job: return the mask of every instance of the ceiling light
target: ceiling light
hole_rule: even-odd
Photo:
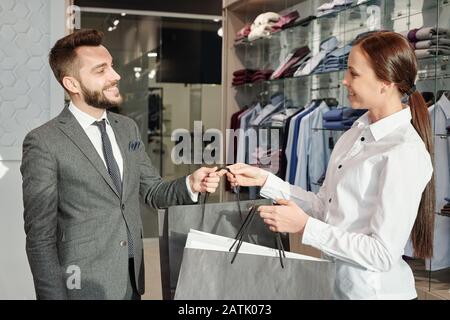
[[[126,14],[127,13],[123,12],[121,14],[122,18],[124,16],[126,16]]]
[[[156,57],[159,55],[155,52],[150,52],[146,55],[149,57]]]
[[[221,27],[217,32],[217,33],[219,37],[223,37],[223,28]]]
[[[120,19],[116,19],[113,21],[113,25],[116,26],[118,25],[120,21],[118,20]]]

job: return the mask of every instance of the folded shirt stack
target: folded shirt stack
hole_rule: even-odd
[[[353,3],[353,0],[334,0],[323,4],[317,8],[318,13],[317,16],[321,16],[329,14],[340,11],[344,9]]]
[[[302,63],[310,53],[310,50],[308,46],[305,46],[300,48],[295,49],[290,53],[288,55],[285,59],[280,65],[272,74],[270,78],[272,80],[281,78],[292,77],[297,69],[300,63]]]
[[[347,66],[348,57],[352,47],[351,45],[347,45],[343,47],[335,49],[326,55],[323,61],[316,69],[313,73],[321,73],[342,70],[347,69],[348,65]]]
[[[294,73],[295,77],[307,75],[311,74],[319,65],[325,58],[328,54],[335,50],[338,44],[338,41],[336,37],[332,36],[332,37],[326,39],[321,43],[320,47],[320,51],[316,54],[303,62]]]
[[[323,126],[325,129],[336,130],[344,130],[349,129],[358,118],[368,110],[364,109],[354,109],[347,107],[343,107],[339,108],[336,108],[324,113],[323,116]]]
[[[248,83],[254,83],[260,81],[264,81],[268,80],[273,72],[273,70],[269,69],[260,70],[246,69],[241,69],[234,72],[233,73],[233,77],[232,84],[233,86],[237,86],[242,85]]]
[[[246,69],[241,69],[234,72],[233,73],[233,77],[232,84],[233,86],[237,86],[242,85],[246,83],[251,83],[253,75],[256,73],[256,70]]]
[[[251,78],[251,82],[265,81],[268,80],[273,72],[273,70],[269,69],[265,69],[267,70],[258,70],[253,74]]]
[[[272,26],[271,33],[275,33],[279,31],[290,27],[293,26],[296,21],[300,16],[298,12],[299,11],[293,11],[289,13],[280,17],[280,19],[274,24]]]
[[[273,12],[266,12],[258,15],[252,24],[247,24],[241,29],[236,33],[235,40],[236,44],[246,41],[252,41],[261,38],[266,38],[270,37],[272,33],[275,33],[290,27],[294,25],[294,24],[300,16],[298,11],[294,11],[282,16]]]
[[[406,37],[415,49],[415,53],[417,58],[421,58],[430,57],[436,55],[450,55],[450,29],[443,28],[437,27],[423,27],[421,28],[417,28],[407,31],[400,33]]]
[[[272,26],[276,24],[280,20],[281,16],[279,14],[272,12],[267,12],[257,16],[257,17],[252,24],[250,33],[248,35],[248,40],[253,41],[260,38],[266,38],[271,36]]]
[[[246,24],[245,26],[236,33],[235,39],[235,43],[238,43],[243,41],[246,40],[251,30],[251,24]]]

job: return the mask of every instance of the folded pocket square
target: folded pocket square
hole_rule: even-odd
[[[140,144],[140,141],[138,140],[133,140],[135,141],[130,141],[129,144],[129,149],[130,151],[134,151],[139,148]]]

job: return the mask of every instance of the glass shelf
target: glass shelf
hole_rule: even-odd
[[[350,4],[346,6],[344,6],[336,11],[322,15],[316,17],[318,18],[316,19],[332,18],[336,18],[336,16],[346,11],[350,11],[356,9],[366,6],[375,5],[379,5],[380,1],[381,0],[368,0],[358,4]]]
[[[245,39],[239,41],[234,44],[235,48],[258,46],[264,45],[282,37],[283,33],[291,33],[298,29],[303,31],[299,31],[304,34],[306,39],[310,33],[310,29],[313,23],[315,23],[323,25],[327,23],[326,21],[329,20],[335,21],[338,15],[342,15],[346,13],[350,16],[354,13],[356,9],[360,9],[366,6],[375,5],[380,3],[380,0],[369,0],[360,4],[355,4],[346,6],[335,12],[320,16],[316,16],[316,18],[312,20],[306,25],[302,25],[294,24],[291,26],[275,33],[270,34],[268,37],[264,37],[256,39],[252,41]],[[360,30],[362,26],[359,23],[359,28],[355,27],[352,31]],[[325,35],[332,28],[328,29],[325,29],[322,31]],[[352,29],[345,29],[347,30],[340,33],[344,33],[352,30]],[[328,35],[332,36],[333,34]]]
[[[426,81],[440,79],[445,79],[450,78],[450,73],[449,60],[450,56],[446,55],[435,55],[430,57],[422,58],[418,59],[418,81]]]
[[[346,69],[342,69],[344,70],[339,70],[327,72],[316,73],[312,73],[308,75],[304,75],[296,77],[291,77],[269,80],[264,81],[260,81],[253,83],[247,83],[240,85],[236,86],[232,86],[232,87],[237,89],[244,88],[249,88],[257,86],[267,86],[285,83],[285,82],[292,81],[298,82],[307,81],[310,77],[315,76],[319,78],[320,77],[331,76],[336,75],[340,75],[345,73]],[[329,79],[330,81],[333,79]]]
[[[450,0],[426,0],[420,1],[400,0],[396,0],[394,5],[392,9],[391,18],[392,20],[405,19],[409,19],[414,16],[420,14],[425,14],[429,13],[432,14],[436,14],[437,10],[441,10],[449,6],[450,6]]]
[[[421,64],[430,63],[430,61],[432,62],[437,61],[438,64],[447,65],[449,65],[448,64],[450,57],[449,55],[434,55],[432,56],[418,59],[420,65]]]

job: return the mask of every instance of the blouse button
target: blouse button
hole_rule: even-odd
[[[332,200],[332,199],[330,197],[329,202],[330,204]]]
[[[362,136],[360,140],[363,141],[366,139],[363,137]]]
[[[341,169],[342,167],[342,165],[340,165],[339,164],[338,169]]]

